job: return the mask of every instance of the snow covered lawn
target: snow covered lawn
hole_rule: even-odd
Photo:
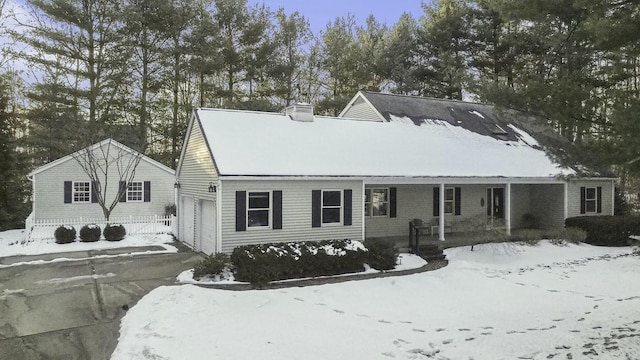
[[[56,244],[53,239],[43,240],[38,240],[27,242],[24,241],[24,229],[20,230],[12,230],[0,232],[0,257],[4,257],[22,255],[33,255],[81,251],[110,249],[128,247],[158,246],[162,247],[167,251],[176,252],[177,248],[166,244],[173,241],[172,236],[167,234],[145,235],[127,235],[122,241],[110,241],[102,240],[95,242],[81,242],[78,240],[72,243],[66,244]]]
[[[239,292],[201,288],[193,285],[170,286],[156,289],[139,301],[122,320],[120,340],[111,360],[150,359],[342,359],[567,359],[600,358],[640,359],[640,258],[632,255],[632,248],[608,248],[585,245],[558,246],[542,241],[538,246],[495,244],[479,246],[472,253],[468,247],[446,250],[450,265],[440,270],[413,275],[298,288]]]

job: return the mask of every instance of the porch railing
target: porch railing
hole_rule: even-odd
[[[98,224],[103,230],[107,222],[105,218],[97,218],[83,217],[63,219],[53,219],[33,220],[32,214],[27,218],[26,225],[26,241],[53,239],[56,228],[63,225],[73,226],[79,234],[80,227],[89,224]],[[154,215],[150,216],[110,217],[108,224],[120,224],[124,226],[128,235],[160,234],[163,233],[173,233],[173,224],[176,223],[176,217],[172,215],[166,216]]]

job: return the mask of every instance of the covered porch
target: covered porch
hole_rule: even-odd
[[[392,182],[387,179],[365,181],[364,187],[365,197],[364,226],[365,238],[386,238],[398,243],[400,248],[408,247],[410,234],[414,236],[417,231],[421,243],[430,242],[437,242],[444,247],[457,246],[470,243],[470,237],[476,237],[483,232],[483,238],[492,232],[506,236],[519,229],[554,229],[563,227],[567,211],[567,188],[566,183],[554,178],[532,179],[479,178],[459,179],[420,179],[410,178]]]

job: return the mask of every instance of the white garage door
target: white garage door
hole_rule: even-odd
[[[194,238],[195,210],[195,205],[193,197],[185,196],[181,197],[180,216],[180,220],[179,218],[181,228],[180,235],[181,238],[179,240],[193,247],[194,247]]]
[[[196,249],[206,254],[211,254],[216,252],[216,205],[214,201],[203,200],[201,203],[201,216],[198,217],[201,226],[199,234],[200,236]]]

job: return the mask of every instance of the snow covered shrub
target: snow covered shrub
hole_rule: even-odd
[[[123,225],[119,224],[107,224],[104,229],[103,232],[104,238],[109,241],[118,241],[122,240],[125,236],[126,235],[126,231]]]
[[[70,243],[75,241],[76,235],[76,231],[74,227],[70,226],[60,226],[54,231],[55,242],[59,244],[65,244]]]
[[[313,242],[279,243],[249,245],[237,247],[231,255],[231,261],[234,267],[236,280],[249,282],[256,285],[262,285],[271,281],[296,278],[324,276],[358,272],[364,271],[364,264],[366,260],[366,248],[358,241],[352,241],[347,239]]]
[[[204,259],[197,263],[194,267],[194,273],[193,275],[194,279],[198,280],[204,276],[211,275],[220,275],[224,270],[229,268],[231,264],[230,259],[228,255],[223,253],[216,253],[218,254],[208,256]]]
[[[572,227],[579,228],[585,231],[587,235],[584,241],[592,245],[605,246],[625,246],[629,245],[629,237],[633,235],[640,235],[640,217],[636,216],[580,216],[565,219],[565,225],[567,228]]]
[[[80,236],[80,240],[83,242],[95,242],[99,240],[100,238],[101,233],[101,229],[98,225],[94,224],[87,224],[82,227],[79,234]]]
[[[390,270],[395,268],[399,252],[397,248],[393,242],[382,240],[384,239],[367,239],[364,244],[367,249],[366,263],[372,268],[379,270]]]

